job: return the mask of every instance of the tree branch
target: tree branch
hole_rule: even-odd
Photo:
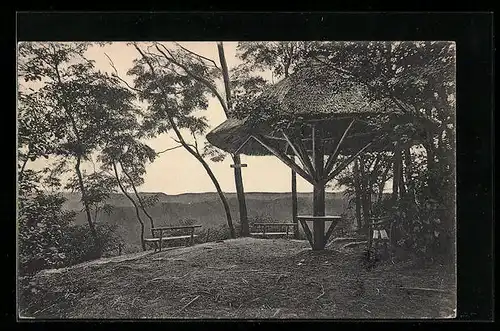
[[[132,86],[122,78],[120,77],[112,59],[108,56],[106,52],[104,52],[104,54],[108,59],[110,63],[110,66],[113,68],[114,72],[114,77],[115,77],[125,84],[128,88],[137,92],[141,92],[142,93],[143,91]]]
[[[203,59],[212,63],[214,67],[220,70],[221,70],[217,65],[215,61],[206,57],[203,56],[188,49],[179,44],[180,43],[175,42],[175,45],[179,47],[185,51],[199,58]]]
[[[180,131],[177,127],[171,114],[167,110],[164,106],[164,111],[177,137],[184,148],[194,157],[201,163],[208,175],[211,179],[217,191],[225,210],[228,224],[229,228],[230,228],[231,238],[235,238],[236,237],[234,229],[232,222],[231,212],[226,198],[218,181],[213,172],[203,157],[190,147],[184,140]],[[149,67],[155,79],[157,79],[156,71],[154,67],[149,60],[145,55],[141,49],[134,42],[134,46],[141,55]],[[158,87],[163,94],[166,99],[166,93],[162,86],[157,82]]]
[[[174,131],[178,139],[178,140],[173,139],[180,144],[185,147],[188,152],[194,156],[197,156],[196,152],[194,151],[184,139],[173,118],[169,112],[164,108],[164,112]],[[148,65],[153,75],[156,77],[156,71],[154,67],[142,50],[135,44],[133,45],[146,62]],[[157,83],[156,85],[159,89],[166,97],[166,93],[167,94],[161,85]]]
[[[197,75],[190,71],[187,67],[176,60],[172,54],[164,45],[160,44],[170,56],[170,57],[158,47],[158,44],[155,44],[156,49],[164,56],[164,58],[178,66],[183,69],[186,74],[190,76],[205,85],[216,97],[223,108],[227,117],[229,114],[229,110],[225,101],[223,97],[212,83],[205,78],[201,76]]]
[[[168,148],[162,151],[155,153],[158,155],[166,152],[169,151],[179,148],[184,147],[181,145],[176,146],[171,148]]]
[[[177,143],[182,144],[182,142],[180,140],[176,139],[173,137],[171,137],[172,140]]]
[[[195,133],[193,132],[195,131],[191,131],[191,134],[194,140],[194,145],[191,146],[196,150],[196,152],[200,155],[202,154],[200,153],[198,148],[198,144]]]

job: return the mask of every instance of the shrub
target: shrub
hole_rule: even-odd
[[[101,257],[104,252],[116,249],[119,243],[123,242],[122,238],[118,236],[116,230],[117,226],[106,224],[96,224],[96,230],[101,247],[99,249],[98,256],[96,256],[95,244],[87,225],[76,225],[69,228],[66,237],[64,248],[67,257],[66,260],[66,265],[72,265],[92,260]]]
[[[230,238],[230,233],[229,229],[227,225],[218,225],[220,226],[215,226],[210,228],[206,228],[199,232],[199,236],[196,238],[196,242],[199,243],[209,242],[213,242],[221,240],[226,240]],[[235,230],[238,237],[239,231],[235,223]]]
[[[113,248],[122,240],[116,233],[116,227],[105,224],[96,224],[99,241],[103,244],[97,257],[94,243],[87,225],[71,225],[76,215],[75,212],[65,211],[61,208],[66,199],[58,194],[50,194],[40,191],[36,191],[28,197],[24,196],[20,200],[18,223],[18,243],[19,271],[20,275],[31,275],[43,269],[65,267],[100,257],[103,251]]]
[[[70,224],[76,213],[62,210],[62,205],[66,199],[56,194],[47,194],[43,192],[37,192],[28,199],[22,199],[20,205],[18,223],[18,239],[19,271],[21,275],[26,274],[32,274],[42,269],[62,266],[66,264],[67,258],[65,247],[67,239],[67,235]]]
[[[388,215],[392,217],[393,224],[392,239],[393,244],[398,247],[415,253],[419,257],[431,261],[444,257],[448,257],[452,254],[453,234],[453,228],[449,223],[445,221],[446,210],[445,206],[432,199],[427,197],[421,201],[407,197],[395,202],[390,199],[385,199],[379,204],[373,206],[374,215]]]

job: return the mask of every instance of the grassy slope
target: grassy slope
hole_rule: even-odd
[[[50,318],[292,318],[401,318],[442,317],[451,315],[454,304],[454,295],[434,292],[405,293],[398,286],[426,287],[454,289],[453,271],[435,267],[431,269],[417,269],[400,264],[385,264],[372,269],[367,269],[360,258],[359,252],[332,250],[321,252],[312,252],[305,241],[244,238],[217,243],[208,243],[191,247],[179,248],[153,254],[149,253],[95,261],[67,269],[40,272],[33,280],[36,290],[20,300],[23,316]]]

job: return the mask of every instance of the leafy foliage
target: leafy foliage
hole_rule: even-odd
[[[280,77],[286,76],[305,64],[308,59],[308,54],[320,44],[320,42],[304,41],[300,42],[240,42],[237,47],[238,56],[244,63],[242,67],[249,71],[258,70],[262,71],[271,69],[275,76]]]
[[[223,151],[208,142],[205,142],[202,155],[203,157],[207,157],[213,162],[222,162],[225,158],[227,154]]]
[[[67,211],[62,208],[65,200],[60,194],[47,193],[40,188],[43,177],[43,172],[36,172],[28,169],[19,184],[18,233],[19,269],[20,275],[31,275],[42,269],[64,267],[95,258],[95,254],[91,237],[87,227],[73,225],[76,213],[72,211]],[[106,246],[113,245],[121,239],[114,233],[115,229],[106,225],[98,224],[97,231],[100,239]]]
[[[58,267],[65,264],[68,259],[65,248],[65,243],[72,219],[75,217],[75,212],[62,211],[63,197],[56,195],[49,195],[42,192],[36,192],[31,198],[24,201],[19,211],[18,230],[19,264],[19,269],[22,274],[35,272],[42,269],[52,267]]]
[[[332,77],[340,78],[343,84],[348,82],[362,88],[364,101],[389,100],[391,105],[408,117],[406,121],[391,123],[384,117],[369,119],[374,125],[388,127],[391,141],[397,141],[405,150],[414,145],[404,157],[405,162],[402,166],[405,194],[400,193],[401,202],[385,198],[383,191],[386,182],[394,176],[392,167],[395,159],[393,153],[370,153],[362,156],[367,166],[363,180],[363,188],[370,199],[374,194],[378,196],[370,210],[373,215],[393,215],[399,229],[400,244],[428,257],[451,248],[450,242],[454,228],[454,197],[455,109],[455,44],[447,42],[313,42],[305,43],[283,42],[266,43],[262,42],[245,42],[238,45],[239,57],[245,62],[239,69],[240,75],[250,77],[249,72],[271,70],[279,79],[303,67],[325,73],[325,82],[313,81],[306,84],[324,84],[335,81]],[[286,117],[278,114],[272,98],[265,98],[258,105],[253,98],[248,98],[238,105],[243,110],[238,114],[241,119],[253,114],[259,121],[272,122],[279,128],[289,128],[293,121],[302,120],[299,116]],[[353,167],[347,167],[337,178],[337,186],[345,188],[348,195],[355,196]],[[291,99],[303,99],[288,92]],[[347,103],[351,103],[351,96],[346,96]],[[334,86],[332,91],[339,88]]]
[[[127,122],[122,118],[131,112],[133,94],[125,88],[121,87],[118,80],[96,70],[93,62],[85,59],[85,53],[90,44],[85,43],[22,43],[19,49],[20,76],[27,83],[20,86],[19,107],[21,128],[20,133],[23,138],[22,142],[31,141],[34,149],[66,156],[87,156],[102,142],[106,135],[117,130]],[[43,130],[49,137],[43,140],[36,130]],[[43,147],[51,142],[55,143],[49,148]],[[32,83],[39,80],[37,85]]]
[[[197,134],[203,134],[208,127],[205,117],[193,115],[198,110],[208,108],[207,87],[202,82],[185,73],[179,72],[179,66],[168,59],[173,59],[188,70],[191,74],[202,78],[212,85],[215,80],[214,71],[204,65],[202,61],[192,56],[186,56],[186,52],[181,49],[175,50],[168,49],[161,44],[157,44],[158,48],[156,52],[147,52],[146,56],[150,57],[155,68],[154,75],[149,69],[147,63],[143,58],[135,59],[133,68],[128,71],[128,75],[134,76],[134,85],[138,91],[138,96],[141,101],[147,101],[148,105],[144,115],[145,117],[143,127],[151,136],[167,132],[173,128],[166,115],[165,110],[171,115],[179,129],[187,129]],[[165,57],[167,52],[170,56]],[[160,91],[158,85],[162,87]],[[164,108],[166,104],[168,109]]]
[[[67,237],[64,248],[65,254],[67,258],[65,266],[77,264],[95,259],[93,247],[93,240],[86,226],[80,225],[74,225],[69,228],[66,235]],[[117,226],[104,223],[96,223],[96,228],[99,241],[103,243],[102,250],[103,252],[115,249],[119,243],[123,243],[123,239],[117,234]]]
[[[175,49],[168,48],[162,43],[154,43],[145,49],[141,49],[137,44],[133,44],[141,57],[135,61],[135,66],[127,73],[134,76],[134,84],[139,93],[140,99],[148,103],[144,127],[150,137],[172,130],[176,137],[176,141],[195,158],[199,161],[214,184],[225,210],[228,224],[234,237],[231,214],[227,201],[218,181],[207,162],[203,158],[203,153],[198,146],[197,136],[204,134],[208,127],[207,120],[204,116],[196,116],[195,111],[208,108],[208,95],[213,95],[218,99],[226,114],[229,110],[227,101],[217,89],[215,83],[216,79],[221,72],[213,61],[198,55],[180,46]],[[183,129],[189,132],[191,136],[191,141],[187,139]],[[207,65],[206,61],[211,62],[215,66]]]
[[[80,43],[31,42],[19,44],[19,75],[22,82],[19,87],[19,113],[20,123],[19,127],[20,157],[20,177],[22,177],[27,161],[41,157],[58,156],[62,157],[61,168],[67,165],[69,159],[76,162],[74,169],[76,177],[74,181],[69,183],[69,187],[80,190],[90,230],[95,240],[95,249],[99,252],[99,244],[90,209],[94,207],[96,212],[114,186],[112,182],[98,174],[87,176],[81,172],[81,161],[90,160],[92,155],[100,149],[105,148],[110,139],[116,138],[133,129],[137,121],[138,112],[133,103],[136,95],[122,86],[118,77],[112,77],[96,69],[94,63],[84,56],[92,43]],[[59,184],[53,175],[48,183],[53,186]]]

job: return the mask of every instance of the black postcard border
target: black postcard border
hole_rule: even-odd
[[[171,12],[167,13],[151,12],[105,12],[17,12],[16,17],[16,32],[14,40],[8,45],[15,60],[16,42],[41,40],[62,41],[90,40],[99,41],[170,40],[186,41],[219,40],[442,40],[455,41],[457,45],[457,173],[458,318],[454,321],[485,321],[493,319],[494,267],[494,209],[493,205],[494,153],[494,110],[493,13],[414,13],[380,12],[351,13],[303,12],[287,13],[265,12]],[[8,207],[13,207],[7,230],[2,231],[2,243],[8,247],[2,250],[2,258],[9,267],[8,275],[15,274],[15,164],[16,143],[14,138],[12,154],[14,158],[12,177],[7,175],[7,182],[11,184],[14,177],[14,199],[2,199],[2,203]],[[3,297],[10,310],[4,310],[4,317],[16,321],[15,290],[15,277],[11,277],[12,286]],[[409,321],[412,325],[425,327],[429,321]],[[15,122],[5,121],[8,130],[15,129]],[[265,325],[266,321],[248,321],[253,325]],[[15,108],[8,112],[15,120]],[[12,80],[16,80],[14,64]],[[405,321],[392,321],[398,324]]]

